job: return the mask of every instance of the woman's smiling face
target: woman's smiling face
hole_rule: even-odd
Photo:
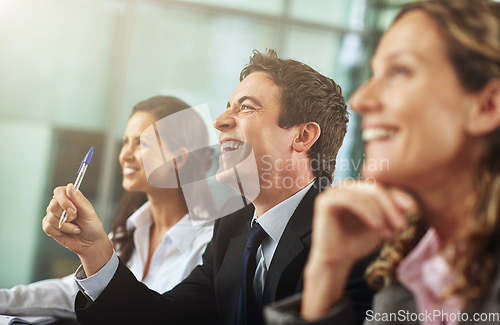
[[[464,127],[473,95],[466,91],[460,83],[456,72],[448,57],[445,41],[436,24],[426,13],[417,10],[407,13],[395,22],[382,38],[372,61],[373,76],[352,95],[350,102],[352,108],[363,116],[362,129],[366,155],[364,176],[369,177],[396,185],[407,186],[425,179],[430,174],[455,170],[465,147],[466,135]]]
[[[141,150],[140,136],[145,129],[156,121],[155,117],[151,114],[146,112],[137,112],[129,118],[123,138],[123,142],[119,157],[119,161],[122,168],[123,178],[122,184],[124,189],[130,191],[135,191],[146,192],[149,186],[143,165]]]

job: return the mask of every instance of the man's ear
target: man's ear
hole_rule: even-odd
[[[500,127],[500,78],[496,78],[488,82],[486,86],[482,89],[478,95],[478,99],[477,103],[470,111],[469,118],[466,123],[466,127],[469,134],[476,136],[481,136],[489,133]]]
[[[303,152],[303,151],[307,152],[317,140],[321,133],[321,129],[318,123],[314,122],[309,122],[296,126],[298,131],[293,141],[292,148],[297,152]]]
[[[175,151],[176,159],[175,158],[176,166],[177,170],[181,169],[186,163],[188,159],[189,153],[188,149],[186,147],[182,147]]]

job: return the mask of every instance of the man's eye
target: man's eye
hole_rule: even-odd
[[[248,105],[242,105],[241,108],[243,110],[254,110],[254,108]]]

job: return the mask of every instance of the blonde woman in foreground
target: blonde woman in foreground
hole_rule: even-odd
[[[346,277],[354,262],[383,245],[379,257],[367,270],[366,277],[378,291],[374,299],[373,310],[367,312],[365,322],[369,324],[500,324],[500,79],[500,22],[499,5],[485,0],[418,1],[404,6],[392,25],[381,39],[372,61],[373,75],[350,99],[351,107],[363,117],[362,127],[367,162],[389,161],[389,170],[367,170],[364,176],[374,178],[376,182],[343,183],[320,195],[315,202],[312,248],[306,269],[303,294],[268,308],[266,316],[269,324],[348,324],[353,323],[349,300],[344,291]]]

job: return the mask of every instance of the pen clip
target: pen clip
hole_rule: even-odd
[[[82,162],[78,170],[77,174],[79,174],[81,170],[85,163],[85,161],[82,161]]]

